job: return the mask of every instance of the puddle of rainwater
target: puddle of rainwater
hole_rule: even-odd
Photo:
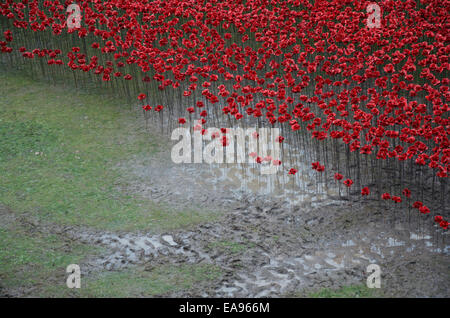
[[[410,235],[410,239],[413,240],[427,240],[431,239],[431,236],[424,234],[418,234],[411,232]]]
[[[387,246],[389,247],[393,247],[404,246],[405,244],[405,242],[394,239],[396,238],[389,237],[388,239]]]
[[[356,244],[352,241],[354,240],[347,240],[346,242],[342,244],[342,247],[347,247],[356,246]]]

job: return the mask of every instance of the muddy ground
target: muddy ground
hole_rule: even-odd
[[[220,281],[200,283],[192,289],[161,295],[163,297],[267,297],[307,296],[310,292],[323,288],[337,289],[344,286],[365,284],[369,274],[365,272],[368,264],[378,264],[382,270],[380,295],[388,297],[450,297],[449,268],[450,264],[448,239],[430,225],[419,227],[418,216],[412,212],[410,222],[406,211],[394,211],[374,200],[358,202],[339,199],[338,190],[317,183],[306,167],[300,170],[295,180],[280,176],[270,180],[259,177],[257,171],[239,169],[235,166],[177,165],[170,161],[168,153],[161,153],[158,157],[149,159],[135,158],[116,167],[133,176],[134,181],[122,190],[133,195],[148,197],[155,201],[180,208],[194,207],[216,211],[219,216],[218,220],[189,229],[163,233],[110,233],[81,228],[48,224],[21,215],[20,220],[29,230],[57,234],[67,241],[76,240],[105,247],[105,254],[82,263],[83,274],[88,276],[100,271],[118,271],[135,266],[147,269],[166,264],[203,263],[218,265],[225,271]],[[31,296],[36,290],[15,289],[1,292],[7,296]],[[1,216],[2,222],[18,217],[3,206]]]

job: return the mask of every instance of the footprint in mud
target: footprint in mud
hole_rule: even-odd
[[[283,230],[283,237],[278,245],[270,245],[268,240],[273,234],[266,223],[268,217],[271,221],[273,210],[269,208],[233,212],[229,217],[230,222],[219,224],[204,224],[191,231],[153,235],[101,233],[70,231],[69,235],[76,239],[89,243],[94,242],[107,248],[107,254],[86,262],[85,273],[104,270],[118,270],[139,264],[164,262],[186,262],[195,264],[204,262],[221,266],[225,272],[223,280],[206,289],[190,291],[193,295],[215,297],[280,297],[308,289],[321,287],[336,288],[352,284],[362,284],[366,281],[366,266],[372,263],[381,265],[391,263],[396,266],[419,255],[426,256],[438,252],[448,256],[449,245],[436,247],[432,234],[420,235],[406,231],[381,232],[376,229],[354,233],[336,234],[327,239],[318,239],[311,245],[295,231]],[[237,251],[243,249],[240,255],[207,248],[211,242],[220,242],[225,239],[234,242],[241,242]],[[248,225],[264,227],[265,231],[252,231]],[[262,215],[262,219],[256,218],[254,214]]]
[[[449,250],[448,244],[443,250],[434,248],[431,242],[426,242],[419,247],[414,241],[408,243],[400,239],[380,234],[374,240],[370,241],[366,239],[358,238],[344,240],[337,246],[324,246],[324,250],[317,250],[312,252],[304,253],[300,256],[276,256],[265,253],[269,261],[262,266],[251,271],[247,270],[236,273],[234,281],[227,281],[210,296],[221,297],[278,297],[291,294],[312,287],[328,287],[338,288],[345,285],[365,283],[367,273],[365,273],[368,264],[383,264],[387,258],[398,260],[403,259],[409,255],[415,258],[413,252],[420,254],[442,252],[448,256]],[[431,235],[425,238],[431,239]],[[295,247],[290,250],[295,251]]]
[[[191,249],[189,245],[185,243],[181,235],[177,240],[171,234],[157,235],[145,235],[131,234],[119,235],[110,233],[106,233],[96,237],[95,234],[85,233],[79,235],[79,239],[86,242],[92,242],[93,240],[98,244],[107,247],[111,253],[89,261],[87,265],[91,266],[91,270],[99,270],[103,269],[110,270],[116,270],[124,268],[134,264],[138,264],[147,262],[162,256],[182,256],[185,262],[196,263],[203,260],[210,261],[209,255]]]

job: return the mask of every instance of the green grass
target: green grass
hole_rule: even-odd
[[[198,284],[212,282],[219,279],[223,275],[220,267],[208,264],[195,265],[191,264],[176,265],[160,265],[146,270],[142,268],[127,269],[121,272],[98,272],[87,277],[83,276],[83,266],[81,265],[81,289],[69,289],[66,285],[67,274],[66,267],[70,264],[81,264],[87,258],[105,252],[104,248],[75,242],[58,235],[41,233],[28,226],[23,226],[19,221],[5,218],[5,214],[1,214],[6,222],[0,223],[0,290],[5,289],[12,293],[28,290],[28,296],[39,297],[144,297],[161,295],[180,290],[188,290]]]
[[[349,286],[345,286],[339,289],[334,289],[324,288],[318,291],[309,294],[308,297],[315,298],[366,298],[381,297],[380,289],[371,289],[363,285],[351,285]]]
[[[21,75],[5,72],[0,75],[0,202],[17,213],[29,212],[47,221],[71,225],[80,225],[109,230],[146,230],[163,231],[212,220],[212,212],[193,210],[174,210],[138,196],[121,192],[131,177],[115,168],[119,163],[135,157],[150,157],[164,147],[162,140],[141,128],[142,118],[129,110],[123,101],[107,96],[60,86],[53,86],[31,80]]]
[[[65,285],[53,286],[43,290],[43,296],[50,297],[55,296],[64,297],[143,297],[160,296],[171,292],[190,289],[199,283],[212,282],[218,280],[222,276],[222,272],[220,268],[214,265],[203,264],[203,265],[186,265],[173,265],[161,266],[153,268],[149,270],[132,269],[124,271],[103,273],[95,278],[81,279],[81,289],[68,289]]]
[[[245,244],[241,243],[232,241],[223,240],[221,241],[217,241],[209,243],[208,246],[211,249],[217,249],[225,252],[229,252],[235,254],[235,253],[239,253],[244,251],[249,247]]]
[[[67,265],[79,263],[88,255],[93,255],[100,252],[100,248],[95,247],[75,242],[69,242],[56,235],[39,233],[39,232],[30,235],[23,227],[17,226],[0,227],[0,240],[1,244],[0,253],[0,286],[4,288],[19,287],[38,287],[46,282],[55,280],[64,281],[64,275]]]
[[[148,158],[164,148],[163,140],[142,128],[142,118],[133,112],[120,100],[91,91],[74,90],[70,87],[48,85],[43,82],[37,82],[17,73],[5,72],[0,75],[0,289],[13,290],[30,289],[33,296],[74,296],[113,297],[157,295],[180,289],[187,289],[202,281],[218,278],[220,271],[217,267],[206,265],[167,266],[147,271],[130,270],[123,272],[102,272],[93,277],[82,277],[82,290],[69,290],[65,284],[67,264],[81,264],[87,258],[101,253],[103,249],[95,246],[69,241],[63,236],[44,233],[18,220],[36,218],[49,226],[53,223],[81,226],[114,231],[150,230],[156,232],[177,229],[212,220],[216,217],[215,213],[198,209],[176,210],[165,204],[156,204],[146,198],[124,193],[120,189],[126,188],[132,177],[126,174],[126,170],[116,168],[122,162],[135,158]],[[13,214],[3,213],[2,205],[7,206]]]
[[[56,137],[50,130],[43,126],[32,122],[4,122],[0,127],[0,136],[2,136],[2,140],[0,144],[0,162],[5,162],[13,159],[19,156],[23,156],[27,155],[26,150],[33,152],[48,151],[48,145],[56,141]]]

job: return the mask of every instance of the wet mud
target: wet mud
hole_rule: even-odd
[[[369,264],[378,264],[382,272],[382,295],[390,297],[448,297],[450,288],[448,280],[450,266],[448,238],[439,229],[430,225],[419,227],[418,216],[408,217],[405,211],[396,211],[371,200],[359,202],[339,199],[339,190],[322,182],[305,167],[301,168],[295,179],[284,176],[260,176],[256,167],[248,166],[245,170],[234,166],[186,165],[175,165],[162,154],[160,159],[144,160],[133,159],[116,167],[130,173],[134,181],[122,190],[179,208],[194,206],[215,211],[221,216],[219,221],[199,225],[192,229],[173,231],[169,233],[113,233],[47,224],[34,224],[40,231],[56,233],[68,239],[103,246],[106,252],[81,264],[84,274],[89,276],[101,271],[118,271],[135,266],[152,267],[167,264],[216,264],[224,271],[220,281],[199,283],[194,288],[159,296],[186,297],[271,297],[304,296],[321,288],[339,288],[344,286],[365,284],[368,276],[366,269]]]

